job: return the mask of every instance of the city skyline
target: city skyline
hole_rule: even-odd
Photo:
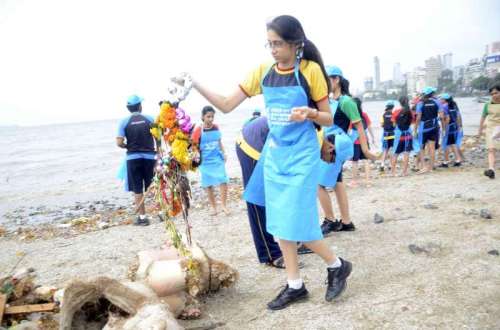
[[[169,79],[173,75],[186,71],[221,94],[231,93],[250,71],[273,58],[264,47],[266,36],[265,23],[273,16],[284,14],[294,15],[301,21],[307,37],[317,45],[326,64],[339,66],[350,81],[353,91],[363,88],[364,77],[373,75],[373,56],[380,58],[380,81],[392,79],[394,63],[399,62],[403,73],[423,64],[430,55],[452,53],[455,64],[465,63],[475,54],[481,53],[488,42],[500,39],[500,1],[486,0],[480,3],[464,0],[404,2],[393,0],[378,2],[358,0],[340,3],[313,2],[311,6],[304,6],[300,0],[276,1],[243,9],[239,4],[226,0],[214,3],[190,0],[179,2],[115,0],[75,2],[60,0],[2,0],[0,4],[0,37],[3,46],[0,55],[0,124],[33,124],[120,118],[125,111],[124,102],[128,95],[136,93],[144,96],[144,107],[154,113],[159,100],[164,97]],[[195,92],[186,101],[186,107],[197,113],[206,102]],[[253,98],[241,104],[244,109],[263,106],[263,101]]]

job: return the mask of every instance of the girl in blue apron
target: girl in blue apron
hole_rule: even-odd
[[[386,101],[384,113],[381,122],[381,126],[383,130],[381,139],[382,157],[380,169],[379,168],[380,172],[384,172],[385,168],[385,161],[386,159],[390,160],[390,151],[392,148],[394,141],[394,135],[395,127],[392,118],[393,110],[396,103],[392,100]]]
[[[461,166],[461,160],[462,160],[460,152],[461,140],[463,135],[462,130],[462,122],[460,113],[456,103],[448,93],[443,93],[440,98],[448,118],[447,122],[445,126],[441,146],[442,150],[444,150],[444,162],[439,166],[443,168],[448,168],[450,150],[454,153],[454,161],[453,167],[457,167]]]
[[[443,125],[444,119],[443,109],[439,101],[434,98],[435,88],[431,87],[425,87],[423,90],[423,98],[417,105],[417,116],[415,128],[419,147],[420,145],[420,152],[422,155],[427,152],[430,160],[427,168],[420,169],[420,173],[430,172],[434,170],[435,156],[435,151],[439,142],[440,132],[439,119]]]
[[[212,215],[217,215],[217,204],[215,198],[214,188],[220,186],[221,203],[223,212],[227,215],[229,214],[226,204],[227,198],[227,187],[228,179],[225,167],[226,156],[224,150],[221,140],[221,134],[219,128],[212,122],[214,121],[215,109],[210,106],[205,106],[202,111],[202,119],[203,123],[202,127],[198,127],[193,134],[195,140],[199,140],[201,155],[201,165],[198,167],[201,174],[201,186],[206,189],[209,201],[212,208]]]
[[[402,108],[395,111],[394,115],[395,131],[394,142],[392,147],[391,170],[394,177],[396,174],[396,165],[398,156],[403,152],[403,157],[402,176],[408,176],[409,154],[413,149],[413,138],[411,126],[413,116],[408,103],[408,99],[406,96],[402,96],[399,100]]]
[[[328,302],[338,297],[346,288],[346,279],[351,274],[352,264],[336,256],[323,239],[318,220],[318,211],[316,202],[318,185],[317,172],[320,160],[320,149],[314,125],[332,126],[332,116],[328,101],[329,85],[319,52],[313,43],[307,39],[299,21],[291,16],[284,15],[276,17],[267,24],[267,44],[275,63],[262,65],[254,71],[238,89],[229,96],[225,97],[215,93],[193,79],[193,87],[224,113],[230,112],[248,97],[263,93],[270,131],[258,162],[246,188],[244,197],[249,202],[266,207],[267,231],[278,239],[284,258],[287,276],[287,286],[267,305],[270,310],[283,309],[290,304],[308,298],[308,292],[299,274],[297,250],[297,242],[301,241],[323,259],[327,266],[327,287],[325,298]],[[182,82],[182,78],[174,78],[174,81]]]
[[[324,214],[324,219],[321,225],[322,232],[325,237],[334,232],[347,231],[354,231],[355,227],[350,217],[348,198],[346,189],[343,182],[342,167],[336,176],[333,176],[331,169],[334,165],[327,166],[322,162],[320,166],[320,171],[319,175],[320,179],[318,194],[318,198]],[[342,71],[337,66],[327,66],[326,70],[332,87],[332,92],[330,96],[330,104],[333,116],[334,126],[340,128],[344,133],[348,134],[355,139],[358,137],[355,130],[350,130],[350,126],[357,127],[360,131],[359,139],[361,148],[365,156],[371,159],[377,158],[369,152],[366,136],[365,136],[360,116],[356,104],[350,96],[349,87],[349,82],[343,75]],[[332,200],[326,188],[330,186],[335,181],[334,190],[341,217],[340,219],[336,219],[333,210]]]
[[[362,152],[360,140],[358,138],[354,143],[354,154],[352,158],[352,178],[350,184],[347,184],[351,187],[357,187],[358,172],[359,174],[358,166],[358,162],[364,160],[365,178],[365,187],[371,187],[370,178],[370,165],[369,158]],[[373,145],[375,145],[375,140],[372,126],[371,125],[371,121],[367,113],[362,111],[362,102],[358,97],[352,98],[355,102],[359,113],[362,120],[362,125],[364,132],[364,136],[370,135]],[[352,126],[352,130],[357,132],[358,128]]]

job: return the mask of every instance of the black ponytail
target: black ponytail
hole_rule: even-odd
[[[306,38],[305,33],[300,22],[295,17],[288,15],[282,15],[274,18],[267,25],[267,30],[272,30],[277,33],[280,37],[288,43],[293,44],[298,46],[297,57],[312,61],[317,63],[320,67],[327,84],[329,94],[331,91],[331,84],[328,78],[321,55],[314,43]]]

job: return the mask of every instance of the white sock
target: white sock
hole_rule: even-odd
[[[146,215],[142,214],[138,216],[140,217],[139,218],[142,220],[144,220],[146,217]]]
[[[300,277],[299,279],[289,280],[287,280],[289,288],[294,289],[296,290],[301,288],[303,284],[303,281]]]
[[[331,264],[326,267],[328,268],[337,268],[341,266],[342,265],[341,260],[337,257],[334,263]]]

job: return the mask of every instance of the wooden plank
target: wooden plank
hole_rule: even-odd
[[[0,325],[2,322],[3,316],[6,302],[7,300],[7,296],[3,294],[0,294]]]
[[[47,303],[45,304],[38,304],[26,305],[7,307],[5,310],[5,314],[20,314],[38,312],[49,312],[54,310],[57,304],[53,303]]]

